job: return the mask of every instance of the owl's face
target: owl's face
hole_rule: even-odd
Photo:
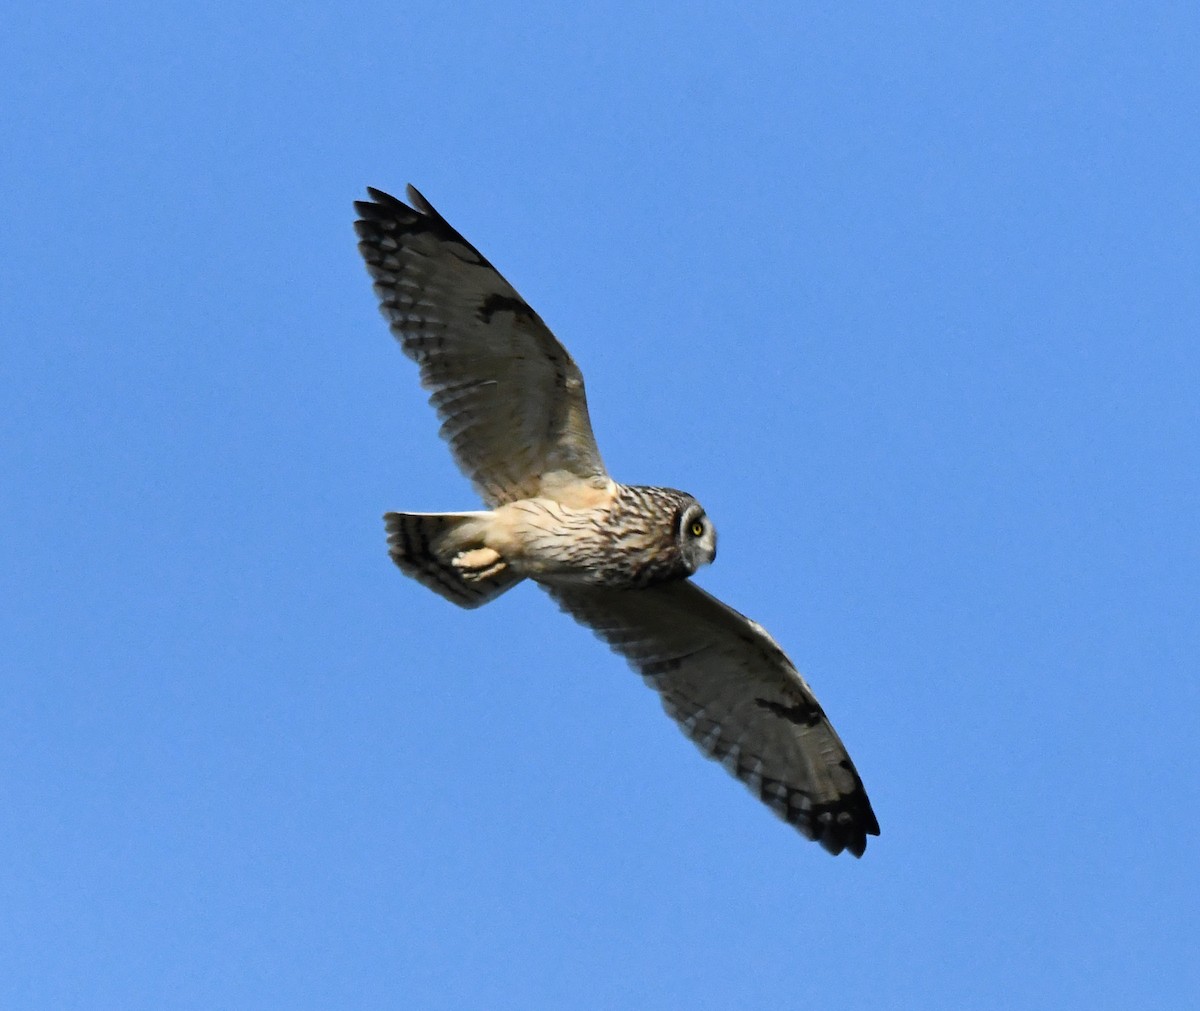
[[[716,558],[716,529],[702,507],[694,500],[680,511],[677,522],[676,535],[676,542],[688,575],[692,574],[703,565],[711,563]]]

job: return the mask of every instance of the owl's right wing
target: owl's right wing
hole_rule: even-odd
[[[835,855],[846,850],[859,857],[865,851],[867,835],[879,835],[879,827],[861,781],[843,745],[808,686],[773,638],[758,624],[725,605],[687,579],[633,591],[579,586],[543,586],[565,612],[589,627],[618,652],[660,693],[665,710],[705,755],[717,760],[782,818]]]
[[[491,507],[542,494],[557,497],[563,488],[609,489],[610,483],[592,432],[581,371],[547,326],[493,266],[410,185],[407,192],[411,207],[385,192],[369,188],[371,200],[356,202],[358,247],[367,264],[381,308],[404,352],[419,364],[422,382],[443,422],[441,431],[460,466]]]

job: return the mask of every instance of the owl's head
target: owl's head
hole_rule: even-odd
[[[680,555],[689,575],[693,574],[698,568],[715,560],[717,547],[715,527],[699,503],[692,499],[680,509],[676,518],[676,542]]]

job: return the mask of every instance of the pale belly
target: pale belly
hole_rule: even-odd
[[[608,505],[588,508],[572,508],[548,499],[528,499],[502,506],[493,512],[484,539],[485,544],[500,554],[513,570],[538,581],[549,583],[625,586],[640,585],[639,577],[653,553],[652,542],[662,540],[646,530],[615,528]]]

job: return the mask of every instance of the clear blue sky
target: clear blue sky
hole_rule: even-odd
[[[255,5],[158,3],[23,5],[5,18],[0,299],[2,355],[0,694],[0,1006],[8,1008],[1184,1008],[1200,1002],[1200,683],[1200,16],[1194,4],[869,4],[607,5],[430,3]],[[777,821],[679,734],[637,676],[530,586],[468,614],[405,579],[387,562],[380,516],[387,509],[471,509],[477,501],[451,462],[414,374],[380,320],[353,242],[351,203],[368,184],[399,192],[411,180],[491,258],[553,327],[584,369],[600,446],[616,477],[688,488],[719,527],[721,558],[699,581],[770,629],[809,677],[860,767],[884,831],[861,861],[831,858]]]

